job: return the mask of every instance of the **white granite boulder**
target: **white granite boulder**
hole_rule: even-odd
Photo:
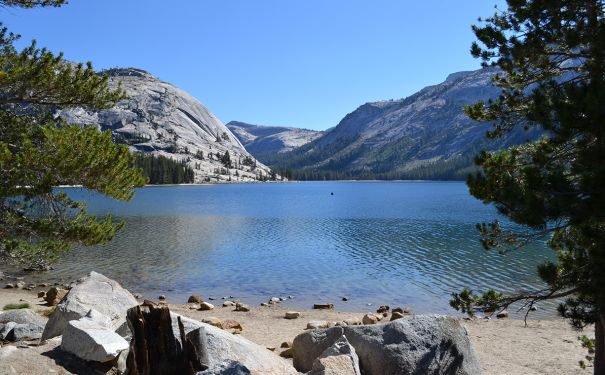
[[[129,349],[129,343],[119,335],[89,318],[84,317],[78,320],[69,321],[63,332],[61,345],[61,349],[87,361],[106,362],[114,359],[124,350]]]
[[[242,367],[248,369],[252,374],[275,375],[294,375],[299,373],[288,362],[267,349],[248,340],[240,336],[232,334],[219,328],[184,317],[180,315],[184,328],[186,334],[202,326],[205,330],[207,339],[207,353],[210,369],[217,369],[227,361],[234,361],[241,364],[233,374],[244,374]],[[177,319],[179,315],[171,313],[173,330],[175,337],[179,338],[180,336]],[[224,372],[228,375],[232,372]]]
[[[69,321],[73,320],[77,320],[83,317],[92,309],[108,318],[110,322],[110,328],[114,330],[125,324],[126,311],[130,308],[137,305],[137,301],[131,293],[122,287],[115,281],[108,278],[103,275],[93,271],[84,281],[76,285],[67,295],[56,308],[55,312],[51,315],[42,335],[42,341],[57,336],[62,335]]]
[[[330,347],[325,350],[313,363],[312,370],[306,375],[361,375],[359,364],[359,359],[354,349],[350,344],[344,335],[339,339]]]

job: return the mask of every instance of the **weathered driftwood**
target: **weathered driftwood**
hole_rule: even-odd
[[[192,374],[207,369],[206,339],[205,332],[201,329],[191,332],[186,336],[179,317],[180,342],[174,335],[169,308],[146,300],[141,306],[136,306],[128,310],[127,319],[132,335],[127,363],[127,367],[130,375],[143,375]]]

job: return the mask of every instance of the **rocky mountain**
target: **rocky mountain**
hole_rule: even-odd
[[[472,159],[481,149],[496,150],[540,136],[540,130],[534,129],[529,132],[518,129],[501,139],[489,140],[484,136],[491,124],[474,122],[463,113],[463,105],[495,97],[499,94],[500,90],[492,84],[492,77],[495,73],[495,68],[484,68],[476,71],[453,73],[442,83],[427,87],[404,99],[366,103],[344,117],[338,125],[315,140],[292,151],[280,155],[278,160],[272,161],[271,166],[281,170],[293,169],[295,177],[306,179],[368,178],[387,179],[463,179],[472,169]]]
[[[264,180],[271,175],[271,170],[249,154],[236,136],[201,103],[191,95],[169,83],[160,80],[143,70],[132,68],[119,68],[106,71],[110,78],[110,86],[116,88],[119,84],[126,93],[127,98],[119,102],[115,108],[99,111],[91,111],[81,108],[63,110],[57,113],[69,123],[83,125],[94,125],[103,130],[110,130],[117,142],[129,145],[132,151],[164,156],[187,163],[193,169],[196,182],[244,181]],[[224,156],[228,151],[231,164],[225,162]]]
[[[270,126],[254,125],[237,121],[232,121],[226,124],[226,125],[250,153],[263,162],[270,162],[274,160],[276,155],[282,153],[287,152],[304,145],[320,137],[324,132],[304,129],[288,127]]]

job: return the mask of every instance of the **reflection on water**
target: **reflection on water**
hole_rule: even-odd
[[[465,287],[491,287],[509,292],[541,286],[535,274],[535,266],[552,255],[544,246],[536,246],[505,256],[482,250],[473,224],[493,219],[495,211],[470,197],[463,183],[378,183],[325,182],[318,183],[235,185],[143,188],[131,204],[118,203],[78,190],[68,190],[71,195],[88,200],[91,210],[98,213],[111,212],[127,224],[114,241],[104,246],[76,249],[59,263],[51,275],[64,278],[78,277],[93,269],[121,281],[128,289],[154,297],[161,292],[176,301],[183,301],[191,293],[217,297],[232,295],[255,304],[270,297],[291,295],[295,297],[290,304],[304,308],[317,301],[334,302],[338,308],[361,311],[371,309],[366,303],[411,306],[415,312],[453,313],[448,304],[450,293]],[[340,296],[350,296],[350,302],[340,302]]]

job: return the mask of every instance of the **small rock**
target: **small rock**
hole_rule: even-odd
[[[243,327],[242,327],[241,323],[238,322],[234,320],[224,320],[222,324],[222,329],[231,331],[234,333],[233,331],[237,331],[239,332],[243,331]]]
[[[281,299],[278,297],[273,297],[268,301],[270,302],[277,303],[281,302]]]
[[[11,283],[7,283],[4,288],[7,289],[11,289],[15,288],[15,285]]]
[[[213,308],[216,307],[208,302],[201,302],[200,305],[199,310],[204,311],[215,309]]]
[[[135,299],[141,299],[144,297],[140,294],[135,294],[133,295]]]
[[[403,318],[404,316],[404,314],[396,311],[393,311],[391,317],[391,321]]]
[[[40,298],[45,298],[46,294],[47,293],[43,291],[39,291],[37,295],[39,299]]]
[[[37,286],[34,284],[29,284],[27,287],[31,289],[33,289]]]
[[[202,319],[202,322],[219,328],[224,328],[223,323],[223,322],[216,317],[207,317]]]
[[[505,310],[502,311],[495,316],[499,319],[509,318],[508,317],[509,315],[507,311]]]
[[[211,300],[215,300],[215,298],[214,297],[210,297],[207,299]]]
[[[51,284],[47,283],[41,283],[37,285],[40,287],[47,287]]]
[[[157,298],[161,301],[162,301],[166,300],[166,296],[165,295],[161,295]]]
[[[15,342],[18,341],[40,339],[42,335],[44,329],[44,325],[30,323],[28,324],[14,324],[9,332],[7,332],[5,337],[7,340]]]
[[[332,304],[314,304],[313,307],[313,309],[333,309],[334,307],[334,305]]]
[[[51,287],[46,293],[45,298],[45,300],[49,305],[54,306],[58,305],[61,301],[67,294],[68,290],[60,288],[55,287]]]
[[[375,324],[380,320],[377,315],[371,314],[365,314],[362,319],[362,323],[365,325],[370,325]]]
[[[311,321],[307,323],[307,328],[305,329],[319,329],[328,328],[328,322],[326,321]]]
[[[296,319],[301,316],[300,312],[294,311],[289,311],[285,313],[285,319]]]
[[[286,298],[291,299],[295,298],[291,295],[290,295]]]
[[[346,301],[345,302],[349,300],[349,298],[345,296],[346,297],[342,297],[342,301]]]
[[[228,307],[235,306],[235,302],[227,300],[223,302],[222,306],[224,307]]]
[[[270,351],[275,352],[276,351],[276,347],[265,347]]]
[[[293,356],[293,352],[292,348],[288,348],[284,350],[280,353],[280,355],[281,357],[286,358],[292,358]]]
[[[389,311],[390,307],[387,305],[382,305],[377,309],[377,313],[381,314],[386,312]]]
[[[26,282],[20,281],[16,283],[16,287],[20,289],[24,288],[26,284],[24,283]]]
[[[200,303],[204,302],[202,297],[199,295],[191,295],[188,299],[188,303]]]
[[[250,307],[246,304],[240,303],[236,303],[235,309],[234,311],[244,312],[248,312],[250,311]]]
[[[264,303],[264,302],[259,305],[265,307],[269,306],[269,304],[268,303]]]
[[[358,319],[354,318],[355,319],[349,319],[342,321],[347,325],[361,325],[362,323],[362,321]]]
[[[538,309],[536,306],[532,305],[531,307],[530,305],[529,311],[537,311]]]
[[[290,341],[286,341],[281,343],[280,348],[291,348],[292,346],[292,342]]]

